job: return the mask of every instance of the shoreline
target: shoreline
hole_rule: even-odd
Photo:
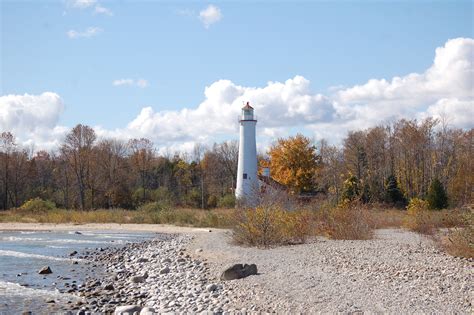
[[[474,260],[453,257],[441,252],[428,237],[400,229],[378,229],[374,239],[357,241],[330,240],[318,237],[305,244],[264,249],[237,246],[230,242],[228,230],[218,229],[206,229],[160,225],[96,224],[73,225],[55,224],[9,224],[8,230],[26,229],[63,231],[100,230],[144,231],[160,233],[155,239],[130,244],[117,248],[109,247],[88,253],[86,258],[91,265],[99,264],[107,269],[107,275],[102,279],[90,279],[81,287],[86,296],[85,304],[74,305],[74,311],[89,309],[93,312],[96,306],[100,310],[114,311],[119,306],[129,306],[138,309],[149,307],[158,312],[198,313],[204,311],[215,313],[225,312],[342,313],[356,312],[379,313],[469,313],[473,309],[474,277]],[[238,280],[220,281],[220,275],[224,269],[236,263],[257,264],[259,274]],[[113,290],[105,289],[108,284],[113,284]],[[70,310],[73,305],[69,304],[65,310]]]
[[[210,230],[215,231],[225,231],[222,229],[210,228],[202,228],[179,226],[163,224],[130,224],[108,223],[92,223],[80,224],[62,223],[58,224],[48,223],[21,223],[14,222],[10,223],[0,223],[0,231],[71,231],[84,230],[123,231],[146,232],[152,232],[168,234],[181,233],[189,233],[193,234],[198,233],[208,233]]]

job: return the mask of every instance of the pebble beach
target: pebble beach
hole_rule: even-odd
[[[222,314],[241,313],[351,313],[355,312],[378,313],[446,313],[469,314],[473,313],[474,286],[474,264],[473,260],[451,257],[439,250],[430,239],[417,234],[398,229],[378,230],[374,239],[366,241],[337,241],[320,238],[310,240],[307,244],[265,249],[242,247],[232,244],[228,230],[198,230],[178,228],[174,231],[168,227],[166,233],[155,239],[130,244],[117,248],[105,248],[85,254],[80,252],[75,257],[92,266],[102,265],[106,273],[100,278],[87,278],[85,282],[74,287],[69,293],[80,298],[61,305],[60,311],[73,314],[104,313],[194,313]],[[236,263],[256,263],[259,273],[242,279],[227,281],[221,280],[222,271]]]

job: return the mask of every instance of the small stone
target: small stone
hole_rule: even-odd
[[[136,305],[127,305],[125,306],[120,306],[115,308],[114,314],[117,315],[133,315],[135,312],[140,313],[142,308],[140,306]]]
[[[129,280],[133,283],[141,283],[145,282],[145,280],[143,276],[134,276]]]
[[[41,268],[38,272],[40,274],[51,274],[52,272],[51,268],[49,266],[45,266]]]
[[[215,284],[209,284],[206,288],[206,289],[208,292],[212,292],[216,290],[217,290],[217,285]]]
[[[199,248],[195,250],[195,253],[199,253],[203,251],[203,249],[201,248]]]
[[[164,268],[160,270],[160,274],[166,274],[170,272],[170,268],[168,267],[164,267]]]
[[[155,309],[151,307],[145,307],[140,311],[140,315],[153,315],[155,313]]]
[[[109,283],[110,284],[106,284],[104,287],[104,290],[114,290],[114,288],[113,284]]]
[[[69,255],[69,256],[73,256],[77,254],[79,252],[75,251],[72,251]]]

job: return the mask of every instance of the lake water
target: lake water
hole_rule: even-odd
[[[74,250],[80,253],[88,249],[95,249],[101,247],[122,246],[128,242],[136,242],[154,237],[157,234],[144,232],[98,231],[88,231],[78,230],[81,234],[73,232],[41,231],[0,231],[0,314],[20,314],[24,311],[31,311],[35,314],[48,314],[57,310],[57,305],[77,300],[75,296],[65,293],[60,293],[59,290],[67,287],[66,283],[79,285],[84,282],[86,275],[99,275],[104,271],[99,267],[93,269],[79,259],[70,258],[69,254]],[[44,266],[49,266],[54,273],[47,275],[39,275],[38,270]],[[45,303],[52,299],[57,303]],[[75,260],[78,264],[72,264]]]

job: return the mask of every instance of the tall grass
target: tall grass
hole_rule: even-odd
[[[55,209],[46,211],[36,212],[27,211],[20,209],[16,209],[0,212],[0,222],[46,223],[53,223],[57,224],[62,223],[80,224],[91,223],[117,223],[121,224],[132,223],[165,224],[173,224],[183,226],[212,227],[229,227],[231,219],[232,209],[223,209],[209,210],[178,208],[156,211],[113,209],[101,209],[89,211]]]

